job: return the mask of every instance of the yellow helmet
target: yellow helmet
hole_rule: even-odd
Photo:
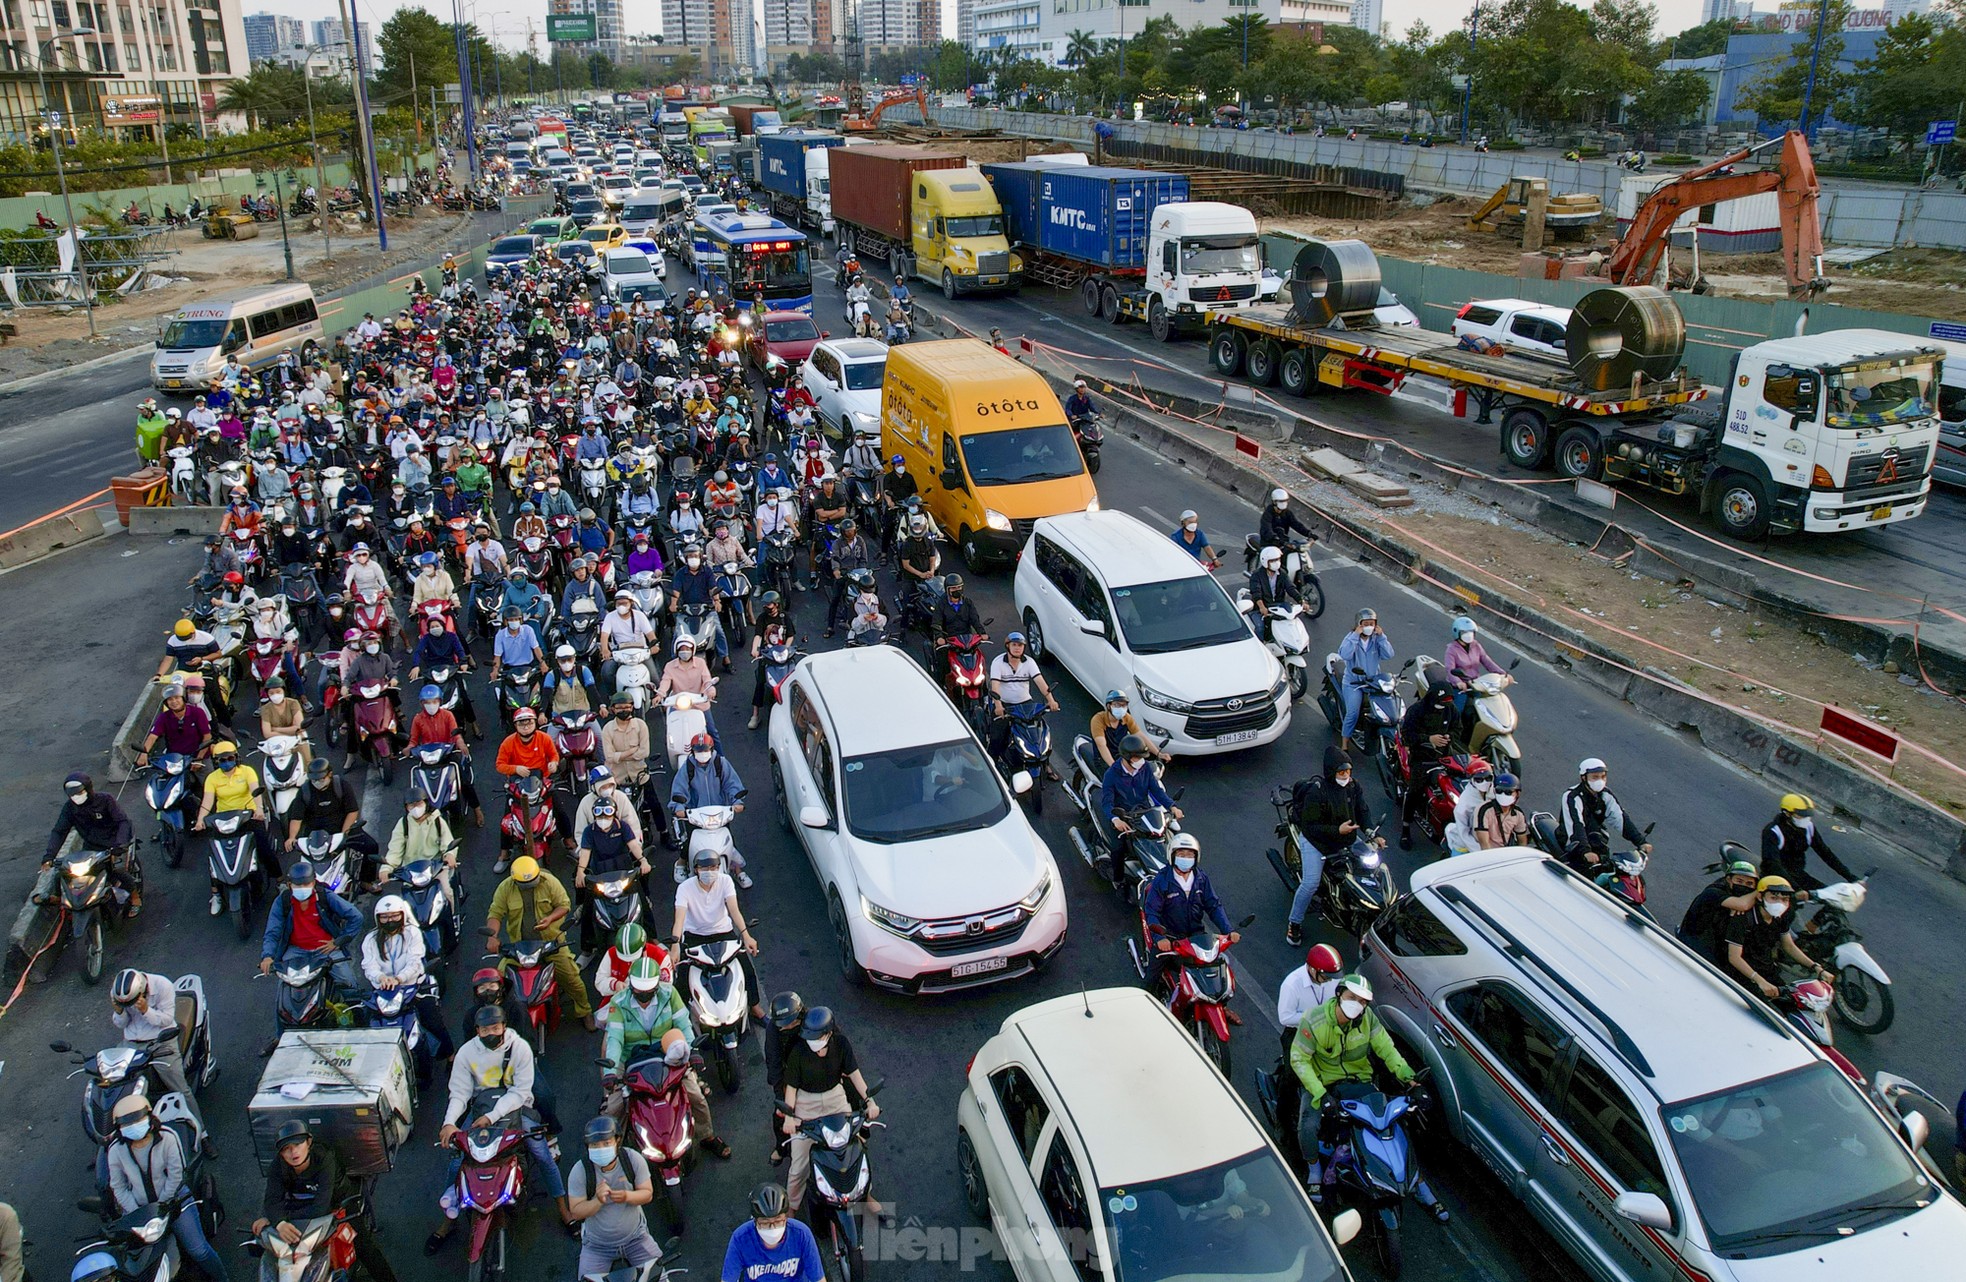
[[[1807,818],[1813,815],[1813,802],[1809,797],[1796,793],[1789,793],[1781,797],[1779,807],[1782,812],[1798,818]]]
[[[529,883],[537,879],[541,870],[537,859],[529,855],[523,855],[514,860],[511,866],[511,872],[515,881],[522,883]]]
[[[180,639],[188,639],[195,631],[195,625],[190,618],[182,618],[174,626],[174,635]]]
[[[1760,878],[1756,885],[1756,892],[1761,893],[1772,891],[1787,894],[1793,891],[1792,884],[1784,877],[1777,875],[1768,875]]]

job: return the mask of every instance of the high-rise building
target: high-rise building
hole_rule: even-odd
[[[860,0],[856,7],[859,37],[865,49],[909,47],[940,40],[940,0]]]
[[[553,15],[591,15],[595,18],[596,39],[592,41],[577,41],[561,43],[558,47],[585,57],[596,52],[618,62],[621,56],[624,36],[620,0],[549,0],[548,12]]]
[[[978,0],[956,0],[956,30],[955,39],[966,47],[972,45],[975,40]]]
[[[715,27],[714,7],[716,0],[662,0],[661,9],[662,34],[667,45],[706,46],[712,44]]]
[[[1353,0],[1351,5],[1350,26],[1375,36],[1380,35],[1383,22],[1383,0]]]
[[[245,16],[241,19],[245,37],[247,59],[253,64],[284,58],[289,52],[303,48],[308,43],[306,25],[302,20],[279,14],[264,12]]]
[[[815,44],[815,8],[814,0],[763,0],[764,37],[767,47],[807,48]]]
[[[713,38],[717,51],[716,63],[718,70],[749,71],[756,66],[756,34],[752,0],[712,0]]]
[[[1128,38],[1157,17],[1171,17],[1181,29],[1215,26],[1249,12],[1265,18],[1271,23],[1345,25],[1354,21],[1352,0],[976,0],[974,47],[980,51],[1004,48],[1055,65],[1062,65],[1073,31],[1086,31],[1098,42]],[[868,32],[867,12],[882,0],[862,0],[862,32]]]
[[[1359,5],[1350,0],[1276,0],[1277,10],[1267,14],[1272,24],[1295,27],[1311,24],[1322,26],[1357,26]],[[1376,10],[1380,0],[1363,0]]]
[[[202,134],[220,124],[216,103],[226,83],[249,70],[248,42],[238,0],[152,0],[135,6],[121,1],[94,5],[94,35],[76,37],[64,7],[8,0],[0,5],[0,140],[22,142],[40,131],[45,111],[55,111],[71,139],[79,129],[101,128],[122,136],[151,134],[163,123],[187,126]],[[46,81],[45,98],[37,81],[37,65]]]
[[[314,21],[310,26],[311,41],[312,45],[337,57],[345,65],[349,59],[343,23],[338,18]],[[359,20],[356,24],[359,33],[362,60],[372,73],[379,66],[374,41],[375,24]]]

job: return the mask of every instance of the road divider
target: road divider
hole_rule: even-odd
[[[110,491],[103,489],[18,528],[0,534],[0,571],[16,569],[60,549],[76,546],[106,536],[107,529],[98,509],[108,507],[104,497]]]

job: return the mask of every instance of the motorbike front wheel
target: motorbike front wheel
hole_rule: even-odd
[[[1392,745],[1383,742],[1374,754],[1379,777],[1389,798],[1396,802],[1401,801],[1401,792]]]
[[[1193,1026],[1194,1036],[1206,1055],[1214,1062],[1225,1078],[1231,1078],[1231,1050],[1228,1041],[1216,1035],[1211,1025],[1205,1020],[1198,1019]]]
[[[1313,620],[1322,616],[1326,607],[1326,600],[1317,574],[1307,574],[1298,585],[1304,604],[1306,617]]]
[[[735,1094],[741,1086],[742,1078],[742,1068],[737,1047],[725,1046],[720,1040],[716,1049],[716,1059],[715,1070],[719,1084],[726,1094]]]
[[[659,1172],[655,1172],[654,1182],[658,1192],[657,1200],[661,1203],[662,1213],[671,1236],[681,1236],[685,1228],[684,1202],[681,1183],[669,1184]]]
[[[242,940],[249,938],[251,931],[248,897],[243,886],[231,886],[227,892],[227,906],[235,921],[236,937]]]
[[[1309,673],[1307,665],[1298,664],[1288,666],[1290,694],[1293,702],[1305,698],[1309,687]]]
[[[1883,1033],[1892,1025],[1895,1016],[1894,999],[1889,985],[1880,983],[1870,974],[1855,966],[1845,966],[1838,975],[1833,1001],[1836,1012],[1856,1031],[1873,1036]]]
[[[99,983],[105,969],[106,951],[102,914],[99,912],[92,914],[82,931],[84,946],[82,976],[86,984],[93,985]]]
[[[1390,1281],[1399,1278],[1403,1269],[1404,1259],[1397,1211],[1391,1207],[1381,1207],[1376,1214],[1377,1230],[1375,1234],[1375,1249],[1382,1276]]]
[[[167,866],[174,869],[181,865],[184,853],[182,841],[177,827],[169,823],[160,823],[156,840],[163,851]]]

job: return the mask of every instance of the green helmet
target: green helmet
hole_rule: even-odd
[[[620,927],[613,944],[615,952],[624,958],[641,956],[647,943],[645,930],[638,924],[631,923]]]
[[[637,994],[645,996],[655,993],[661,984],[661,974],[659,966],[652,958],[642,956],[634,964],[629,973],[628,980],[629,987]]]

